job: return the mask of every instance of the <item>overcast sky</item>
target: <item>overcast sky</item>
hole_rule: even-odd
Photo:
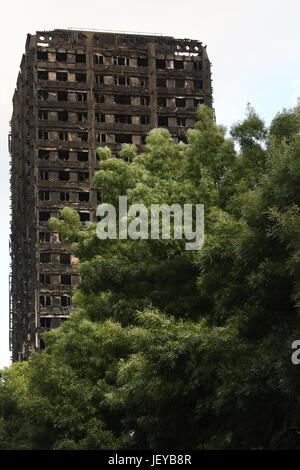
[[[0,234],[1,261],[0,266],[0,368],[9,364],[8,335],[9,213],[9,157],[7,147],[8,124],[12,113],[11,101],[27,34],[34,34],[36,30],[49,30],[57,28],[74,28],[153,33],[200,40],[205,44],[212,64],[214,99],[217,121],[229,127],[236,121],[243,118],[247,102],[251,102],[268,124],[273,116],[284,107],[288,108],[294,105],[300,93],[300,35],[299,30],[300,0],[252,0],[247,2],[239,0],[184,0],[153,0],[149,1],[123,0],[86,0],[82,1],[72,0],[44,2],[33,0],[19,1],[11,0],[2,5],[0,36],[1,62],[0,101],[1,105],[0,126],[1,151],[0,160],[0,209],[1,213]]]

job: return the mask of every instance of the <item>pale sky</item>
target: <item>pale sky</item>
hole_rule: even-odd
[[[0,266],[0,368],[9,364],[8,335],[9,213],[9,156],[7,146],[8,125],[12,110],[11,102],[27,33],[34,34],[36,30],[49,30],[57,28],[74,28],[153,33],[200,40],[206,46],[212,66],[215,110],[218,123],[230,127],[233,122],[243,118],[247,102],[251,103],[268,124],[277,111],[293,106],[300,95],[300,34],[299,30],[300,0],[253,0],[249,1],[233,0],[152,0],[148,2],[139,0],[105,0],[71,0],[44,2],[33,0],[21,1],[11,0],[2,5],[0,34],[1,64],[0,101],[1,105],[0,122],[0,210],[1,214],[0,235],[1,261]]]

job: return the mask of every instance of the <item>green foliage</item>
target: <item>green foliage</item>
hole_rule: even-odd
[[[102,200],[116,205],[119,195],[127,195],[129,204],[141,202],[148,207],[153,203],[205,203],[205,242],[202,249],[194,252],[186,251],[184,240],[98,240],[93,223],[82,230],[77,213],[64,208],[60,220],[51,220],[51,226],[79,257],[81,281],[73,298],[80,311],[72,314],[62,327],[43,335],[47,346],[43,353],[35,354],[28,364],[17,364],[3,371],[0,386],[0,446],[4,449],[187,449],[260,449],[299,448],[300,414],[298,391],[300,384],[298,369],[291,361],[291,343],[300,337],[300,198],[299,194],[300,166],[299,107],[277,115],[269,130],[249,105],[245,120],[232,127],[230,137],[226,137],[225,129],[215,123],[211,109],[199,106],[195,128],[187,132],[187,144],[174,145],[167,129],[154,129],[147,135],[145,154],[137,155],[135,146],[123,145],[120,159],[113,159],[108,148],[97,149],[101,167],[94,177],[94,187],[101,189]]]

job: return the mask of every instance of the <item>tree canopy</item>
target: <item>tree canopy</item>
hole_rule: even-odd
[[[61,220],[53,219],[51,225],[65,243],[72,244],[72,251],[79,258],[81,279],[73,298],[78,309],[63,326],[43,335],[47,348],[26,363],[17,363],[2,371],[0,383],[0,449],[273,449],[300,448],[299,433],[300,429],[299,370],[291,361],[292,342],[300,337],[300,106],[278,113],[268,129],[250,105],[245,119],[232,127],[228,137],[225,128],[216,124],[211,109],[199,105],[195,127],[187,132],[187,143],[174,144],[168,129],[154,129],[147,135],[145,152],[138,156],[135,146],[123,144],[119,159],[112,157],[109,148],[98,148],[100,167],[94,178],[94,186],[101,191],[102,200],[117,207],[119,195],[126,195],[130,204],[205,204],[205,243],[200,251],[185,251],[185,241],[172,238],[168,240],[99,240],[95,224],[88,223],[83,230],[78,215],[67,206],[62,212]]]

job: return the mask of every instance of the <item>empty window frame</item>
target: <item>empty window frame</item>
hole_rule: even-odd
[[[148,96],[140,96],[140,104],[144,106],[149,106],[150,101],[150,97]]]
[[[66,141],[68,141],[68,132],[66,131],[59,131],[58,136],[59,140]]]
[[[48,51],[42,50],[38,50],[37,53],[37,60],[40,61],[47,61],[48,59]]]
[[[89,202],[90,196],[89,192],[79,192],[78,195],[78,200],[81,202]]]
[[[57,51],[56,54],[56,61],[62,62],[66,62],[67,60],[67,53],[65,52],[61,52]]]
[[[169,126],[168,125],[168,117],[166,116],[158,116],[158,126],[165,127]]]
[[[65,110],[61,111],[59,111],[57,112],[57,116],[59,121],[68,121],[68,112]]]
[[[48,140],[48,131],[40,130],[38,132],[38,138],[41,140]]]
[[[176,107],[186,107],[186,99],[184,98],[177,98],[175,99]]]
[[[119,114],[115,115],[115,123],[126,124],[130,124],[132,123],[132,119],[131,115],[130,115]]]
[[[194,98],[194,107],[196,107],[200,104],[204,104],[204,98]]]
[[[161,107],[166,107],[167,105],[167,98],[165,97],[158,97],[157,100],[158,107],[163,108]]]
[[[82,222],[86,222],[90,220],[90,216],[89,212],[79,212],[80,221]]]
[[[58,176],[59,176],[59,180],[62,181],[69,181],[70,177],[70,173],[67,171],[59,171]]]
[[[119,76],[114,76],[114,81],[115,85],[130,85],[130,77],[121,75],[117,75]]]
[[[96,133],[96,138],[97,142],[101,143],[105,143],[106,141],[106,134],[104,133]]]
[[[94,96],[96,103],[104,103],[105,97],[104,99],[104,95],[102,95],[99,93],[94,93]]]
[[[41,80],[48,80],[48,71],[43,71],[39,70],[37,73],[37,78]]]
[[[87,93],[78,93],[76,95],[78,103],[79,102],[87,102]]]
[[[60,254],[60,264],[66,265],[70,265],[70,254]]]
[[[103,84],[104,82],[104,75],[102,74],[95,74],[95,83],[98,84]]]
[[[104,122],[106,121],[105,114],[97,112],[95,114],[95,118],[96,122]]]
[[[102,55],[98,54],[94,54],[94,64],[98,65],[102,65],[104,62],[104,57]]]
[[[70,200],[70,196],[69,192],[60,192],[60,201],[64,202],[68,202]]]
[[[88,116],[87,112],[77,112],[77,120],[80,122],[87,122],[88,118]]]
[[[181,117],[177,117],[177,125],[180,126],[185,127],[186,125],[186,118]]]
[[[49,91],[43,90],[38,90],[38,99],[41,100],[45,101],[48,100],[49,93],[47,92]]]
[[[51,276],[47,274],[40,274],[40,284],[43,285],[51,284]]]
[[[70,275],[61,275],[60,278],[60,284],[63,285],[71,285],[72,283],[72,276]]]
[[[77,173],[78,179],[78,181],[81,182],[88,182],[89,180],[89,172],[79,172]]]
[[[51,263],[51,254],[49,253],[40,253],[40,263]]]
[[[167,85],[166,79],[164,78],[157,78],[157,87],[166,87]]]
[[[131,96],[125,95],[114,95],[114,102],[117,104],[130,105],[131,103]]]
[[[88,132],[78,132],[77,135],[79,139],[79,140],[84,141],[88,141]]]
[[[142,115],[141,117],[140,115],[140,123],[143,125],[148,125],[150,122],[150,117],[146,115]]]
[[[129,65],[129,58],[127,57],[114,57],[113,60],[114,65],[130,66]]]
[[[48,160],[50,155],[50,151],[49,150],[39,149],[38,153],[39,159],[44,160]]]
[[[166,69],[166,59],[156,59],[156,68],[159,69]]]
[[[144,58],[140,57],[138,58],[137,59],[137,66],[142,67],[148,67],[148,58]]]
[[[87,78],[87,77],[86,73],[76,73],[75,76],[76,82],[83,83],[85,83]]]
[[[56,72],[56,80],[59,81],[67,81],[68,79],[68,73],[66,72]]]
[[[65,161],[69,160],[69,150],[63,150],[61,149],[57,151],[58,153],[58,158],[61,160]]]
[[[139,81],[139,85],[143,87],[147,87],[148,85],[148,79],[144,77],[141,77]]]
[[[200,62],[194,62],[194,63],[193,67],[194,71],[201,71],[202,69],[202,61],[198,61]]]
[[[68,92],[66,91],[58,91],[57,94],[57,100],[60,101],[68,101]]]
[[[39,109],[38,116],[40,120],[48,120],[48,111],[40,110]]]
[[[50,242],[50,232],[39,232],[39,241],[44,243],[46,242]]]
[[[177,70],[183,70],[184,68],[184,61],[180,60],[174,60],[174,69]]]
[[[185,86],[185,79],[176,79],[175,82],[175,87],[178,88],[184,88]]]
[[[71,306],[71,297],[67,296],[61,296],[61,306],[63,307],[67,307]]]
[[[118,143],[132,143],[132,135],[130,134],[116,134],[115,137],[115,142]]]
[[[50,318],[40,318],[40,327],[45,328],[51,328],[52,319]],[[51,305],[51,300],[49,304],[42,304],[41,302],[41,298],[45,296],[40,296],[40,305]],[[50,300],[50,297],[49,298]]]
[[[204,81],[202,80],[194,80],[194,89],[203,89],[204,83]]]
[[[49,171],[45,170],[40,170],[39,173],[40,180],[49,180]]]
[[[50,212],[46,211],[39,211],[39,221],[41,222],[45,222],[49,220],[51,216]]]
[[[40,295],[40,306],[50,306],[51,304],[51,299],[50,295]],[[41,326],[43,326],[42,324],[42,320],[46,320],[45,319],[41,319]]]
[[[78,63],[86,63],[86,54],[84,53],[76,53],[75,56],[75,62]]]
[[[49,191],[41,190],[39,192],[39,200],[44,201],[48,201],[50,200],[50,196]]]
[[[87,162],[89,158],[89,154],[88,151],[78,151],[77,154],[77,160],[81,162]]]

